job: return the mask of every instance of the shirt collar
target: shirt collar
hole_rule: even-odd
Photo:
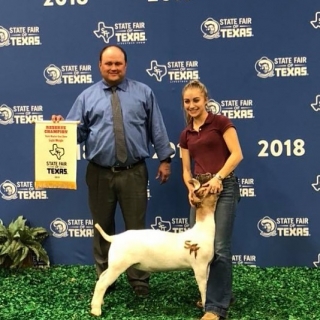
[[[122,82],[117,85],[117,89],[118,88],[123,91],[126,91],[128,87],[128,82],[127,78],[124,78]],[[110,90],[111,88],[112,87],[108,84],[107,83],[103,78],[101,82],[102,84],[102,88],[105,90]]]
[[[213,122],[215,115],[214,113],[213,115],[213,113],[209,111],[206,119],[202,126],[210,124]],[[187,130],[190,131],[194,131],[193,126],[193,118],[192,120],[187,127]]]

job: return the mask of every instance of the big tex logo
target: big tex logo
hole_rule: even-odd
[[[10,46],[36,46],[41,45],[40,35],[40,31],[38,26],[22,26],[10,27],[7,29],[0,25],[0,47]]]
[[[242,99],[222,100],[219,102],[213,99],[209,99],[206,106],[207,110],[215,114],[222,114],[226,116],[231,119],[254,119],[253,108],[253,99]]]
[[[19,181],[15,183],[9,180],[6,180],[1,183],[0,184],[0,192],[2,199],[7,200],[16,200],[14,199],[23,200],[41,200],[48,199],[47,194],[45,190],[36,190],[32,181]]]
[[[21,105],[17,106],[17,105],[13,106],[12,108],[5,104],[1,104],[0,107],[0,125],[6,125],[15,123],[18,124],[31,124],[37,121],[43,121],[43,106],[39,105]]]
[[[199,79],[198,62],[194,60],[190,61],[170,61],[165,64],[159,64],[156,60],[152,60],[150,64],[150,68],[147,68],[146,71],[150,77],[154,77],[160,83],[164,77],[168,74],[170,82],[187,82],[193,80]]]
[[[93,226],[93,220],[89,219],[69,219],[66,221],[60,218],[57,218],[51,222],[50,227],[51,232],[52,230],[52,235],[57,238],[72,237],[76,238],[79,237],[93,237],[94,233]]]
[[[307,63],[307,57],[301,56],[303,57],[277,57],[272,60],[265,56],[256,61],[255,68],[258,77],[262,78],[275,77],[273,76],[280,77],[289,77],[304,76],[308,76]]]
[[[91,69],[91,65],[64,65],[60,67],[53,64],[51,64],[45,68],[43,74],[46,80],[46,83],[50,85],[63,84],[89,84],[93,83]]]
[[[286,237],[306,237],[311,236],[309,230],[309,219],[306,217],[279,217],[275,220],[269,217],[270,216],[266,216],[259,220],[257,226],[261,236],[266,237],[266,238],[275,236]]]
[[[203,21],[200,27],[204,38],[209,40],[213,39],[222,38],[234,38],[253,37],[252,28],[252,18],[248,17],[242,18],[223,18],[218,21],[210,17]]]

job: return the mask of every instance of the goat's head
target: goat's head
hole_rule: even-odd
[[[216,194],[209,193],[209,187],[205,187],[201,185],[201,183],[197,180],[193,178],[187,182],[192,185],[194,188],[194,192],[192,202],[197,208],[204,207],[206,207],[215,208],[219,196],[220,195]]]

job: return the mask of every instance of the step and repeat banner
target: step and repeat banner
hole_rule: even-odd
[[[233,263],[255,266],[318,266],[320,254],[320,212],[320,140],[318,132],[320,121],[320,0],[273,0],[267,1],[193,0],[12,0],[0,3],[0,131],[1,137],[0,174],[0,218],[6,225],[22,214],[34,226],[44,226],[52,235],[44,242],[52,264],[93,264],[92,247],[93,225],[87,202],[87,190],[85,182],[86,162],[83,145],[78,145],[77,172],[77,190],[35,189],[34,146],[34,121],[49,120],[54,113],[66,116],[77,96],[86,88],[100,80],[98,64],[100,50],[107,44],[122,45],[128,55],[128,77],[144,82],[152,88],[157,96],[175,153],[172,162],[172,174],[168,184],[162,185],[155,179],[159,162],[153,150],[148,161],[149,175],[147,224],[150,228],[173,232],[182,232],[189,228],[189,208],[186,189],[183,183],[178,138],[185,125],[181,101],[181,89],[190,79],[200,79],[208,88],[210,95],[209,107],[215,112],[228,116],[235,124],[243,150],[244,160],[237,169],[242,195],[238,210],[234,233]],[[117,209],[117,232],[123,231],[122,213]]]

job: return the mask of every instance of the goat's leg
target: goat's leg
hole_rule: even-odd
[[[209,267],[207,264],[203,264],[205,265],[194,265],[193,268],[195,276],[197,282],[201,297],[202,305],[204,309],[205,306],[206,296],[206,292]]]
[[[109,266],[108,269],[101,274],[95,286],[95,288],[93,296],[91,302],[91,314],[96,316],[100,316],[102,312],[101,310],[101,306],[103,303],[103,298],[105,293],[107,289],[112,283],[116,281],[116,279],[128,268],[127,264],[126,266],[117,265],[119,266]]]

